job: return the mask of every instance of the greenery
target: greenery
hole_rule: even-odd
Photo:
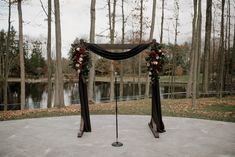
[[[163,116],[180,117],[196,118],[203,119],[224,121],[231,122],[235,122],[235,96],[231,97],[226,97],[221,99],[213,98],[204,98],[198,99],[198,104],[196,108],[192,108],[191,99],[166,99],[162,100],[162,110]],[[10,111],[0,112],[0,120],[8,120],[28,118],[48,117],[59,116],[76,115],[80,115],[80,109],[79,105],[73,105],[66,107],[62,108],[40,109],[29,110],[17,111]],[[143,100],[126,101],[122,101],[118,103],[119,109],[119,114],[134,115],[150,115],[151,111],[151,99],[141,99]],[[115,103],[99,103],[101,104],[90,105],[90,114],[115,114]]]
[[[18,41],[16,39],[16,32],[14,28],[15,27],[11,27],[10,33],[9,44],[9,50],[8,59],[8,63],[6,63],[6,48],[7,34],[8,33],[3,30],[1,30],[0,35],[0,58],[2,59],[2,63],[3,65],[0,65],[1,66],[8,64],[10,72],[15,74],[18,72],[16,72],[19,67],[18,54]],[[0,75],[3,77],[3,71]]]
[[[40,75],[44,75],[46,72],[46,64],[45,59],[42,55],[42,44],[41,42],[36,40],[31,42],[27,41],[24,42],[24,48],[23,46],[25,57],[25,69],[26,75],[33,77],[39,77]],[[9,77],[19,77],[20,75],[19,55],[18,40],[16,36],[16,32],[14,28],[15,27],[11,27],[9,45],[10,43],[9,54],[9,71],[10,69]],[[0,33],[0,56],[4,56],[5,56],[6,46],[7,31],[1,30]],[[0,78],[2,77],[2,73],[0,73]],[[5,62],[4,57],[3,57],[3,61]]]
[[[39,77],[41,75],[46,74],[45,68],[46,70],[46,64],[45,60],[42,56],[42,43],[39,41],[35,41],[32,43],[33,47],[31,53],[27,56],[25,61],[26,63],[26,73],[31,76]]]

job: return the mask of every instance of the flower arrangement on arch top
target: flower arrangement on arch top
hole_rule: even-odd
[[[85,79],[89,78],[88,77],[89,71],[92,65],[91,62],[90,56],[88,51],[84,48],[79,48],[79,47],[75,49],[72,59],[73,61],[72,67],[77,71],[78,75],[82,75],[84,78]]]
[[[160,73],[163,69],[164,64],[166,61],[166,57],[162,50],[161,51],[161,46],[159,45],[151,48],[151,52],[149,54],[145,59],[147,62],[147,67],[151,81],[153,81],[157,79],[159,79],[159,75]]]

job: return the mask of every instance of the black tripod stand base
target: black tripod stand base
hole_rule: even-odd
[[[113,141],[112,146],[116,147],[120,147],[123,146],[123,143],[119,142],[114,142]]]

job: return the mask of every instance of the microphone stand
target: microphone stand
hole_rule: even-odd
[[[118,139],[118,114],[117,99],[118,99],[117,96],[117,91],[118,93],[117,86],[117,72],[115,72],[115,94],[116,106],[115,110],[116,108],[115,113],[116,111],[116,141],[112,143],[112,146],[116,147],[120,147],[123,146],[123,143],[119,142]]]

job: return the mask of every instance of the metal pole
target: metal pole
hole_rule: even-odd
[[[117,72],[115,72],[115,93],[116,107],[116,111],[115,109],[116,115],[116,142],[114,142],[113,141],[112,146],[116,147],[120,147],[124,145],[122,144],[124,143],[118,142],[118,112],[117,99],[118,99],[117,96],[118,91],[117,86]]]
[[[115,74],[115,93],[116,107],[116,140],[118,143],[118,113],[117,100],[117,78]]]

